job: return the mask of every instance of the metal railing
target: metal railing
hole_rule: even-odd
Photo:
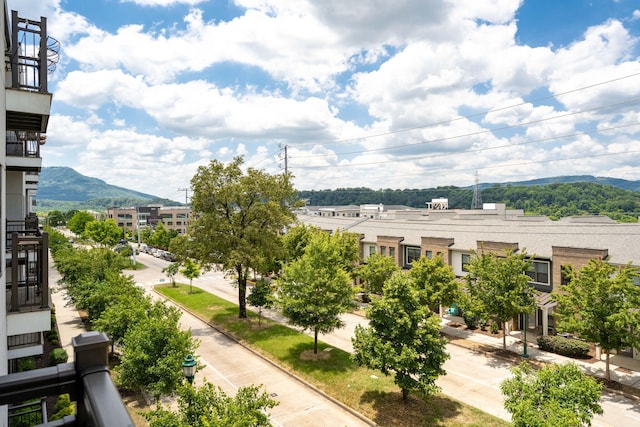
[[[66,363],[51,367],[0,376],[0,405],[19,405],[23,402],[51,395],[69,394],[72,401],[76,401],[76,413],[57,421],[39,424],[46,427],[63,426],[83,426],[106,427],[134,426],[117,390],[110,378],[108,366],[108,355],[109,341],[105,334],[95,331],[80,334],[72,340],[75,363]]]
[[[41,135],[39,132],[29,131],[30,132],[22,131],[6,130],[6,152],[7,156],[29,158],[40,158]]]
[[[11,235],[11,255],[8,261],[9,274],[7,274],[7,281],[6,288],[7,294],[8,312],[30,311],[50,308],[48,278],[48,233],[43,233],[39,235],[21,234],[15,231]]]

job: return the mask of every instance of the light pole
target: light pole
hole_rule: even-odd
[[[524,314],[523,331],[523,352],[522,357],[524,358],[528,358],[529,356],[527,352],[527,334],[526,336],[528,325],[528,312],[527,310]],[[527,291],[523,292],[523,299],[526,307],[527,301],[527,296],[526,292]]]
[[[184,360],[182,364],[182,368],[184,376],[188,380],[189,384],[193,384],[194,377],[195,375],[197,362],[190,353]]]

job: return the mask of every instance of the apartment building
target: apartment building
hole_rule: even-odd
[[[185,234],[187,230],[190,210],[189,206],[169,206],[152,205],[146,206],[107,209],[107,218],[114,219],[118,226],[129,231],[134,231],[140,228],[155,227],[160,221],[168,229],[175,230],[180,234]]]
[[[550,297],[551,292],[557,290],[563,279],[562,270],[565,264],[580,268],[595,258],[605,259],[614,264],[624,265],[628,263],[640,267],[640,223],[617,223],[607,217],[586,217],[564,218],[556,222],[542,216],[525,216],[523,210],[509,210],[502,204],[484,204],[483,209],[463,210],[449,210],[446,204],[441,202],[430,205],[438,208],[424,209],[401,208],[397,209],[388,209],[381,204],[373,214],[370,206],[363,206],[357,215],[352,206],[347,209],[331,208],[335,215],[326,216],[327,208],[307,207],[297,215],[302,223],[318,226],[326,231],[343,230],[358,233],[361,237],[360,244],[361,256],[365,261],[370,254],[379,253],[392,257],[400,267],[409,268],[412,261],[422,256],[431,257],[440,255],[459,277],[465,276],[470,259],[474,252],[502,252],[509,250],[524,252],[530,255],[533,261],[530,284],[540,292],[535,315],[529,316],[527,328],[546,335],[555,331],[553,312],[555,304]],[[623,354],[640,360],[640,351],[629,348],[623,350]],[[519,329],[525,325],[514,325]]]

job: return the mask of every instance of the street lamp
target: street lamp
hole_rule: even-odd
[[[528,312],[527,310],[524,314],[523,335],[523,352],[522,357],[524,358],[528,358],[529,356],[527,352],[527,338],[526,334],[528,326]],[[527,295],[526,291],[524,292],[523,293],[523,299],[526,306],[527,303]]]
[[[184,376],[188,380],[189,384],[193,384],[194,377],[195,375],[197,362],[190,353],[184,360],[182,364],[182,368]]]

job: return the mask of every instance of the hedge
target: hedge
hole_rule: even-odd
[[[557,335],[559,336],[538,336],[537,341],[538,345],[541,350],[551,352],[569,357],[579,358],[583,358],[587,357],[589,350],[589,344],[580,340],[567,338]]]

